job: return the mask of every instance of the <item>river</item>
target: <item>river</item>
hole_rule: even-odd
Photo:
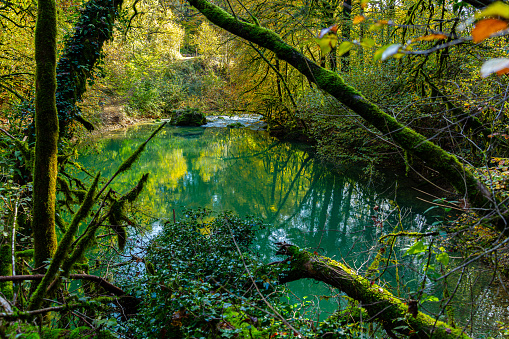
[[[144,222],[150,225],[149,234],[155,234],[163,221],[173,219],[173,212],[177,218],[188,208],[207,208],[218,211],[229,210],[242,216],[253,215],[261,218],[270,226],[259,233],[253,248],[266,263],[280,259],[274,255],[274,242],[285,241],[345,262],[360,272],[365,272],[381,245],[378,240],[381,235],[403,229],[416,232],[428,232],[439,219],[433,217],[438,210],[423,213],[430,205],[424,206],[415,199],[418,191],[411,189],[397,189],[397,181],[388,185],[386,180],[373,179],[361,169],[347,168],[340,174],[315,160],[304,145],[277,141],[265,132],[244,128],[240,129],[209,127],[181,128],[166,126],[149,144],[139,160],[130,171],[121,175],[113,185],[115,190],[124,192],[140,178],[142,173],[150,173],[149,181],[140,199],[140,211],[145,217]],[[473,328],[478,338],[493,332],[496,322],[507,322],[509,318],[509,301],[498,285],[486,288],[490,276],[479,267],[467,271],[457,289],[457,296],[454,301],[459,322]],[[148,137],[156,125],[142,125],[114,132],[83,147],[78,161],[90,169],[100,170],[105,177],[111,176],[121,163]],[[394,293],[404,299],[415,296],[422,282],[422,261],[403,254],[413,243],[412,239],[398,241],[393,257],[398,263],[387,270],[384,278]],[[313,315],[322,319],[337,308],[340,293],[320,284],[303,280],[291,284],[295,301],[304,297],[313,300]],[[424,290],[426,295],[442,298],[442,289],[428,283]],[[429,301],[422,304],[423,310],[433,313],[440,309],[440,302]],[[454,286],[454,275],[448,282]]]

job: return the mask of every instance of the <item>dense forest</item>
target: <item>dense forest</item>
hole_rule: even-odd
[[[208,1],[204,0],[2,0],[0,6],[0,206],[0,338],[272,338],[307,337],[342,338],[509,338],[509,313],[494,315],[492,300],[507,308],[509,269],[509,137],[507,36],[509,31],[509,3],[489,0],[403,0]],[[269,229],[286,214],[286,225],[316,218],[321,226],[299,225],[300,232],[322,239],[327,236],[354,249],[360,233],[371,239],[355,268],[346,261],[346,248],[333,252],[275,239]],[[271,137],[244,130],[241,123],[230,124],[223,132],[196,130],[180,139],[185,133],[167,129],[167,125],[202,126],[213,117],[259,117]],[[240,216],[230,211],[210,211],[207,204],[218,186],[233,187],[223,193],[255,216]],[[149,133],[133,128],[130,146],[115,152],[100,140],[111,130],[148,123]],[[413,218],[398,194],[399,177],[416,188],[425,207]],[[154,206],[164,192],[186,208],[182,213]],[[264,155],[248,166],[236,163],[230,167],[212,158],[238,160],[245,154]],[[201,181],[208,188],[191,200],[181,193]],[[300,281],[314,301],[294,296],[290,285]],[[88,168],[82,160],[107,155],[101,167]],[[300,219],[287,205],[288,201],[311,214]],[[326,316],[319,303],[334,299],[335,309]],[[176,145],[182,149],[167,157],[157,152]],[[350,225],[333,231],[332,217]],[[246,177],[255,182],[239,193]],[[84,156],[87,146],[98,152]],[[395,197],[379,203],[377,196]],[[318,295],[320,287],[333,294]],[[261,246],[273,255],[260,255]],[[196,150],[206,139],[208,148]]]

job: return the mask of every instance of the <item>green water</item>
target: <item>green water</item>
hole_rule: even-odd
[[[254,215],[260,217],[270,226],[258,234],[254,248],[266,263],[280,259],[275,254],[275,242],[285,241],[345,262],[363,274],[380,246],[377,239],[400,226],[409,231],[426,232],[430,226],[422,212],[430,205],[412,211],[398,206],[416,206],[418,201],[407,198],[416,196],[416,190],[396,190],[396,183],[377,185],[380,180],[366,175],[360,169],[348,168],[340,175],[319,163],[299,145],[277,141],[263,132],[246,129],[206,128],[179,128],[167,126],[148,145],[142,156],[129,172],[121,175],[112,187],[119,192],[125,192],[145,173],[150,173],[150,179],[140,200],[141,212],[154,220],[152,233],[162,224],[156,220],[173,220],[173,210],[177,218],[188,208],[208,208],[214,210],[230,210],[240,215]],[[484,290],[488,276],[471,274],[459,287],[462,292],[456,297],[461,306],[459,316],[464,322],[471,320],[471,326],[482,332],[487,325],[507,318],[509,303],[494,289]],[[118,167],[148,136],[155,126],[145,125],[110,134],[84,148],[79,159],[86,167],[101,171],[105,177],[111,176]],[[383,277],[404,300],[416,290],[422,278],[418,263],[402,256],[402,248],[412,245],[409,240],[399,243],[394,255],[403,263],[398,269],[399,280],[395,280],[396,272],[395,267],[389,268]],[[328,298],[331,294],[336,295],[337,291],[331,292],[328,287],[308,280],[302,280],[289,285],[295,293],[294,300],[306,297],[314,302],[313,310],[321,309],[321,318],[336,309],[339,298]],[[478,307],[471,318],[467,304],[476,303]],[[438,303],[425,303],[430,312],[439,308]],[[425,293],[442,295],[430,284]],[[384,222],[375,224],[373,217]],[[482,300],[474,299],[482,294]]]

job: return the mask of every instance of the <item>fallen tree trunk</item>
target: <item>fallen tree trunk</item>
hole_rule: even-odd
[[[279,249],[277,254],[286,255],[290,259],[280,262],[279,266],[284,269],[280,277],[280,282],[284,283],[301,279],[308,278],[324,282],[342,291],[353,299],[358,301],[360,306],[365,309],[370,318],[382,324],[388,334],[393,338],[395,332],[415,338],[470,338],[461,329],[457,329],[441,321],[435,319],[421,312],[413,313],[405,303],[391,293],[380,286],[359,275],[349,267],[326,257],[314,254],[301,249],[296,246],[284,243],[278,243]]]
[[[346,84],[341,76],[337,73],[324,69],[306,57],[296,49],[286,43],[276,33],[257,24],[250,23],[233,16],[217,6],[205,0],[187,0],[190,4],[199,10],[205,17],[218,26],[238,36],[274,52],[279,59],[285,61],[294,67],[310,81],[334,97],[376,128],[384,135],[390,137],[399,146],[408,152],[424,161],[427,165],[443,175],[458,192],[468,198],[472,206],[479,209],[480,213],[484,215],[491,213],[497,203],[493,198],[491,191],[482,183],[474,177],[472,173],[460,163],[456,157],[430,141],[422,135],[407,127],[392,116],[384,112],[381,108],[364,97],[361,92]],[[496,229],[502,233],[509,234],[509,229],[504,220],[495,224]],[[506,211],[501,206],[499,210]]]

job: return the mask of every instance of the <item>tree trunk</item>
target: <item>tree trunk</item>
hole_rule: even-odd
[[[351,26],[352,22],[351,20],[352,0],[345,0],[343,5],[342,20],[342,26],[341,31],[342,41],[350,41],[351,31]],[[350,53],[348,50],[341,58],[341,73],[348,73],[350,70]]]
[[[381,323],[389,335],[393,336],[393,331],[414,338],[470,338],[460,329],[456,329],[421,312],[413,314],[405,303],[377,284],[373,284],[367,279],[359,275],[353,270],[347,266],[323,256],[312,254],[295,246],[278,242],[279,248],[277,254],[287,255],[290,259],[279,263],[284,272],[280,275],[280,282],[284,283],[301,279],[308,278],[324,282],[342,291],[352,298],[358,301],[361,307],[365,309],[371,319]]]
[[[87,81],[92,80],[94,67],[101,58],[101,53],[104,43],[112,38],[114,23],[119,13],[123,0],[89,0],[86,4],[80,18],[75,26],[75,31],[72,37],[66,41],[66,46],[57,66],[57,80],[58,84],[57,99],[57,105],[60,123],[60,134],[66,133],[68,126],[74,119],[83,124],[90,131],[94,127],[82,117],[76,105],[81,99],[86,90]]]
[[[47,261],[51,259],[55,251],[57,244],[55,228],[55,209],[57,166],[57,146],[59,129],[55,95],[56,89],[56,42],[57,32],[56,5],[54,0],[39,0],[35,37],[36,82],[35,115],[36,138],[33,192],[33,217],[32,226],[34,234],[34,260],[36,269],[40,267]]]
[[[418,133],[402,124],[368,100],[356,89],[346,84],[340,75],[322,68],[294,48],[285,43],[276,33],[260,26],[239,20],[223,10],[205,0],[187,0],[190,4],[194,6],[212,22],[238,36],[257,44],[274,52],[280,60],[284,60],[294,67],[319,87],[333,96],[379,130],[382,134],[391,138],[397,144],[405,150],[424,161],[427,165],[443,175],[455,188],[458,192],[468,198],[472,206],[482,209],[481,212],[491,211],[494,204],[491,193],[486,186],[476,179],[469,170],[462,165],[455,156],[442,149]],[[502,223],[497,223],[497,230],[501,232],[506,231],[507,227]]]

